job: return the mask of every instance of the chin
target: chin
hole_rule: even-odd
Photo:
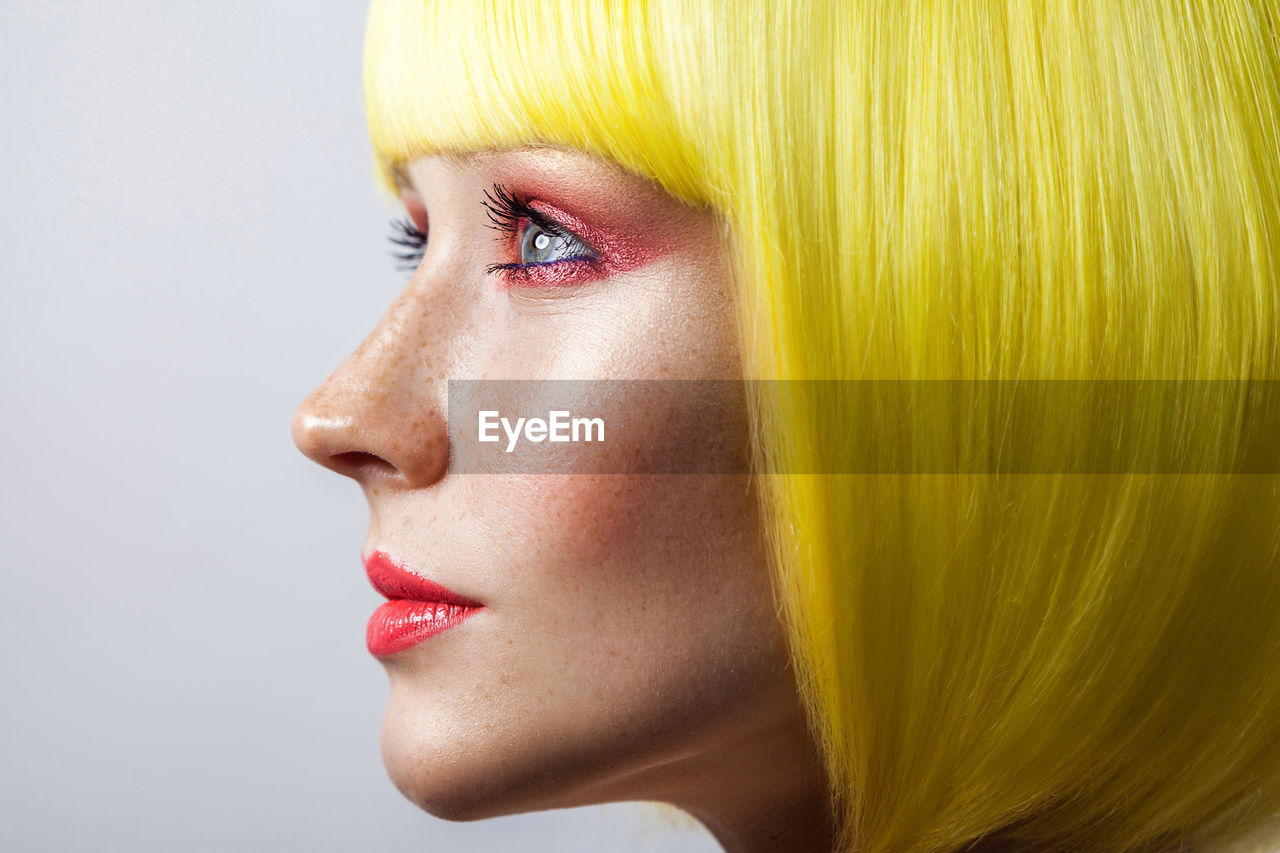
[[[466,822],[537,810],[586,804],[573,802],[563,778],[570,774],[556,774],[522,751],[518,743],[502,744],[487,725],[454,726],[436,714],[401,713],[393,701],[383,719],[380,740],[381,757],[389,778],[401,794],[428,814],[449,821]]]
[[[478,820],[509,813],[513,810],[502,806],[503,799],[495,785],[499,780],[500,768],[486,767],[480,757],[484,753],[468,744],[446,745],[412,733],[389,711],[382,724],[380,743],[382,760],[389,778],[401,794],[427,813],[442,819],[462,822]]]

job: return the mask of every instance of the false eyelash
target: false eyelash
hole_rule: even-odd
[[[494,184],[491,190],[486,190],[484,204],[491,227],[507,235],[518,235],[522,221],[527,220],[552,235],[584,245],[583,238],[541,213],[531,205],[529,200],[518,195],[499,184]]]
[[[548,221],[529,205],[528,200],[520,197],[500,184],[495,183],[490,190],[486,190],[483,204],[486,209],[490,226],[506,234],[517,234],[522,220],[528,219],[543,229],[560,236],[565,236],[563,230],[554,223]]]
[[[392,251],[391,255],[395,260],[397,270],[404,272],[414,272],[424,256],[428,235],[418,229],[408,217],[402,217],[391,221],[392,232],[389,236],[390,243],[409,251]]]

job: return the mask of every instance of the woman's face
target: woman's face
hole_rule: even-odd
[[[771,592],[755,495],[742,475],[662,475],[645,473],[642,453],[632,473],[461,473],[452,469],[446,406],[448,379],[740,379],[727,241],[716,215],[683,205],[650,183],[584,154],[543,147],[476,155],[423,157],[400,176],[413,229],[427,235],[421,261],[404,291],[353,355],[302,404],[294,419],[295,442],[315,461],[359,481],[371,506],[371,526],[363,555],[384,554],[432,582],[482,605],[445,630],[404,648],[371,635],[370,644],[390,676],[391,695],[382,730],[382,756],[398,789],[432,814],[457,819],[624,799],[658,799],[710,814],[722,788],[752,786],[765,765],[773,778],[757,794],[762,803],[806,753],[804,725]],[[619,444],[703,440],[743,446],[745,413],[681,406],[678,396],[629,398],[631,385],[584,384],[610,412],[629,411],[632,425],[612,437]]]

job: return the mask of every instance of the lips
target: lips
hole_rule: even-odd
[[[456,625],[483,609],[482,603],[468,599],[424,578],[381,551],[376,551],[365,559],[366,572],[372,585],[389,600],[376,609],[368,624],[366,638],[369,651],[375,655],[390,655],[418,644]]]

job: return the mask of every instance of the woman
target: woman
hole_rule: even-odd
[[[1247,380],[1272,379],[1280,356],[1280,11],[1273,2],[1041,4],[817,2],[514,4],[377,0],[370,16],[364,82],[378,172],[407,213],[393,236],[414,277],[364,344],[298,410],[294,437],[310,457],[361,482],[373,510],[365,567],[388,601],[370,623],[369,644],[392,678],[382,755],[398,788],[428,811],[454,820],[635,798],[671,803],[699,818],[729,850],[1264,850],[1280,846],[1280,525],[1274,471],[1239,464],[1264,437]],[[494,412],[529,403],[498,380],[577,380],[575,401],[607,413],[612,462],[565,450],[550,467],[496,467],[479,476],[459,461],[484,450],[456,423],[453,380],[479,380]],[[1092,390],[1115,380],[1228,380],[1214,406],[1152,410],[1146,393],[1080,398],[1050,390],[1010,429],[1005,383],[1070,379]],[[907,380],[912,407],[936,380],[999,380],[963,391],[944,417],[886,432],[897,397],[850,394],[837,380]],[[660,476],[651,454],[668,447],[748,448],[753,472]],[[665,384],[614,381],[741,378],[791,381],[749,384],[742,402],[700,407]],[[1175,448],[1178,469],[1087,465],[1097,448]]]

